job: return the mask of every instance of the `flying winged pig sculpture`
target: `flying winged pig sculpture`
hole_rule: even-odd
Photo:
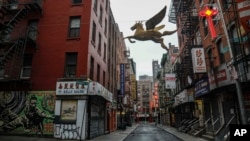
[[[162,33],[158,30],[160,30],[165,27],[165,25],[161,25],[156,27],[156,25],[160,23],[163,19],[165,16],[167,7],[165,6],[161,11],[148,20],[146,22],[146,31],[144,28],[142,23],[143,23],[142,21],[136,22],[131,28],[132,31],[135,30],[134,35],[125,37],[124,39],[128,39],[131,43],[135,43],[136,42],[130,39],[135,39],[140,41],[144,41],[151,40],[155,42],[156,43],[160,43],[162,48],[168,50],[167,46],[164,43],[164,39],[161,37],[167,35],[171,35],[177,31],[178,30],[168,31],[163,31]]]

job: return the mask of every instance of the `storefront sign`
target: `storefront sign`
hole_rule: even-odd
[[[78,95],[87,94],[88,82],[84,83],[85,82],[69,81],[59,81],[58,83],[57,81],[56,88],[56,95]]]
[[[195,73],[205,73],[207,72],[206,68],[206,64],[204,50],[203,48],[192,48],[191,53],[192,51],[192,55],[193,71]]]
[[[120,64],[120,92],[119,97],[123,97],[125,94],[125,64]]]
[[[175,74],[165,74],[165,88],[168,89],[172,89],[176,88],[176,79]]]
[[[209,91],[209,85],[208,78],[204,78],[206,79],[202,79],[195,84],[195,97],[197,97],[207,94]]]
[[[111,102],[113,97],[112,93],[108,91],[105,87],[100,84],[100,83],[92,81],[91,82],[85,81],[81,82],[75,81],[59,81],[58,83],[57,81],[56,95],[84,95],[82,94],[89,95],[97,95],[101,96],[105,99]]]
[[[98,95],[102,97],[111,102],[112,102],[112,100],[113,96],[111,92],[110,92],[103,86],[97,82],[90,82],[89,85],[88,91],[88,95]]]
[[[183,91],[179,93],[179,94],[175,96],[174,106],[177,106],[183,103],[188,102],[187,90],[183,90]]]
[[[223,65],[219,66],[217,70],[212,70],[208,72],[208,77],[210,90],[212,90],[216,88],[232,84],[236,81],[233,81],[232,76],[231,76],[229,67],[226,66],[226,64],[221,64]]]
[[[243,27],[245,31],[245,33],[249,32],[250,30],[250,1],[248,0],[237,0],[237,7],[239,12],[239,16],[241,24]],[[243,33],[244,35],[244,32]]]

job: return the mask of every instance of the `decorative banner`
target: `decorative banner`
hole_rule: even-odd
[[[119,97],[123,97],[125,94],[125,64],[120,64],[120,92]]]
[[[192,51],[192,55],[193,71],[195,73],[205,73],[207,72],[206,67],[205,57],[204,50],[203,48],[192,48],[191,53]]]
[[[243,33],[243,35],[248,32],[250,31],[250,1],[248,0],[237,0],[237,6],[239,13],[240,21],[245,31],[243,31],[242,35]]]
[[[176,87],[176,79],[175,74],[165,74],[165,88],[168,89],[175,89]]]

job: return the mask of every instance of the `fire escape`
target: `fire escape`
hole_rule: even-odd
[[[234,62],[235,63],[231,65],[237,66],[237,70],[239,79],[241,82],[245,82],[249,80],[249,78],[247,75],[249,72],[250,51],[250,34],[249,32],[244,34],[241,30],[237,30],[236,34],[233,35],[233,33],[232,28],[229,32],[230,44],[231,44],[232,52],[233,53],[235,58]],[[238,14],[237,4],[236,0],[232,0],[232,1],[225,4],[224,5],[222,10],[224,11],[222,12],[229,13],[224,15],[226,16],[225,18],[229,19],[227,22],[227,26],[232,25],[232,23],[235,23],[234,26],[235,29],[240,29],[240,18]],[[230,9],[229,5],[232,5]]]
[[[181,43],[180,46],[180,60],[181,60],[180,64],[176,64],[178,66],[176,71],[177,79],[179,79],[181,84],[181,89],[185,89],[189,85],[187,81],[188,76],[192,78],[194,77],[192,63],[191,49],[195,47],[201,47],[201,45],[194,44],[193,40],[195,36],[197,27],[199,23],[199,19],[194,5],[194,1],[192,0],[174,0],[176,1],[172,1],[171,9],[169,17],[169,21],[173,23],[177,22],[178,20],[177,25],[180,30],[181,34],[179,35],[179,39]]]
[[[24,55],[28,49],[30,54],[30,50],[34,52],[36,45],[35,38],[37,30],[32,26],[20,26],[22,21],[27,18],[28,15],[36,13],[41,16],[42,12],[41,4],[42,0],[3,0],[0,4],[0,79],[1,86],[0,89],[7,90],[20,89],[25,81],[20,79],[23,62]]]

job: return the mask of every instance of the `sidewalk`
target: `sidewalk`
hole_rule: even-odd
[[[94,138],[90,140],[85,140],[88,141],[123,141],[130,133],[136,129],[139,124],[134,124],[130,127],[126,126],[126,130],[117,130],[108,134],[102,135],[98,137]],[[195,137],[191,135],[185,133],[179,132],[176,128],[168,126],[162,125],[157,125],[158,127],[163,129],[172,134],[175,136],[176,136],[184,141],[208,141],[204,139],[203,138]],[[61,139],[48,138],[34,137],[13,136],[0,136],[0,141],[38,141],[61,141]],[[62,140],[65,141],[74,141],[72,140]]]
[[[126,130],[117,130],[108,134],[102,135],[98,137],[94,138],[90,140],[85,140],[88,141],[123,141],[131,132],[135,130],[135,128],[140,124],[134,124],[130,127],[126,126]],[[15,136],[10,136],[0,135],[0,141],[75,141],[73,140],[64,140],[52,138],[48,138],[34,137]]]
[[[168,132],[176,136],[184,141],[207,141],[207,140],[202,138],[193,136],[179,131],[175,128],[173,127],[162,125],[157,125],[158,127],[163,129]]]

